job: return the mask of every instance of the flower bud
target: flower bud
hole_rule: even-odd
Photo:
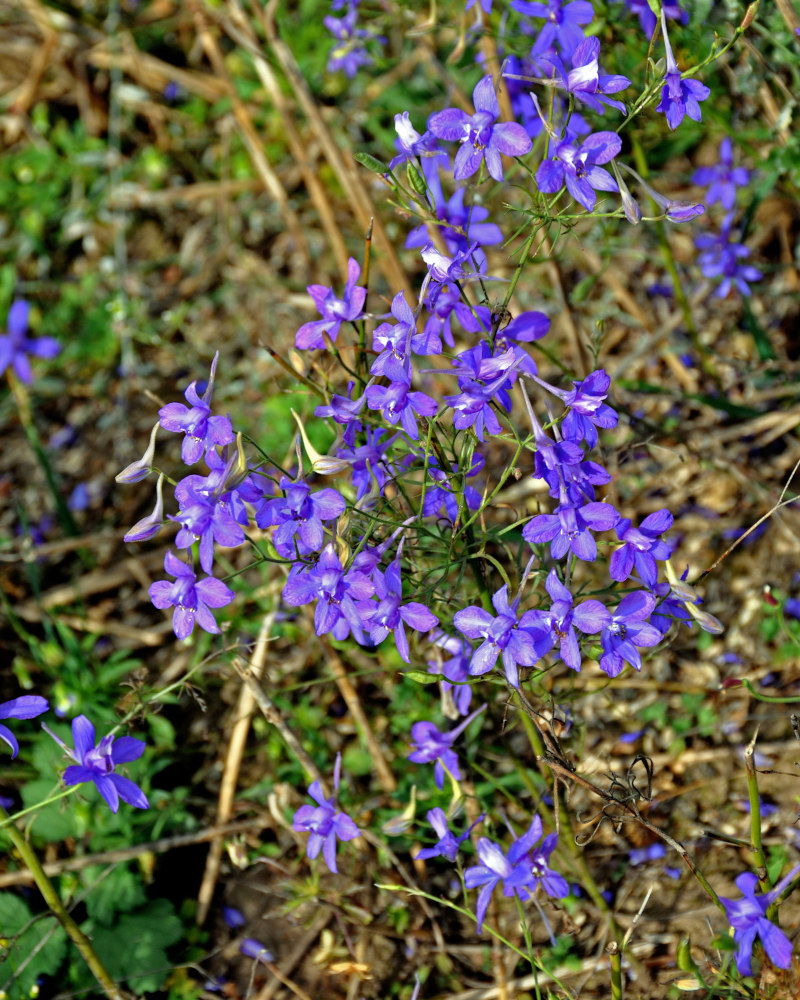
[[[154,457],[156,434],[161,422],[157,421],[151,432],[148,448],[140,460],[129,465],[114,478],[117,483],[136,483],[146,478],[152,470],[152,465]]]
[[[322,475],[335,475],[344,471],[349,467],[350,463],[346,460],[320,454],[311,443],[301,420],[295,411],[291,409],[292,414],[296,422],[307,454],[310,460],[313,471]]]
[[[164,519],[163,496],[162,486],[165,474],[161,473],[157,482],[157,498],[155,507],[151,514],[137,522],[123,537],[124,542],[143,542],[155,536],[161,529]]]

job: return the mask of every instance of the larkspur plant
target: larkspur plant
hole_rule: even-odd
[[[630,167],[623,129],[646,110],[664,115],[669,131],[681,128],[686,117],[700,124],[709,87],[690,76],[727,50],[719,45],[700,68],[680,71],[667,32],[667,16],[677,31],[687,18],[677,3],[660,5],[660,28],[651,4],[625,2],[664,57],[664,78],[644,84],[640,99],[614,97],[644,82],[600,70],[614,59],[588,0],[511,1],[501,18],[499,75],[484,54],[470,109],[441,106],[423,123],[410,108],[395,109],[397,150],[387,169],[374,170],[406,216],[414,217],[404,244],[416,254],[414,297],[395,287],[380,301],[368,286],[369,267],[350,256],[343,285],[308,284],[307,293],[318,315],[296,329],[293,346],[310,361],[301,379],[324,400],[313,412],[335,432],[329,455],[316,453],[298,416],[297,462],[289,469],[262,450],[245,451],[245,430],[213,407],[220,353],[214,355],[206,387],[190,382],[183,398],[160,407],[146,453],[116,477],[131,485],[157,473],[155,508],[126,532],[126,542],[143,542],[175,524],[174,547],[163,558],[166,576],[148,587],[153,606],[171,614],[174,634],[181,642],[229,630],[215,612],[235,603],[231,551],[248,543],[255,559],[281,575],[281,617],[311,622],[317,639],[361,645],[378,663],[410,665],[408,680],[438,681],[445,721],[435,721],[433,703],[398,734],[427,801],[441,801],[446,785],[452,796],[449,810],[432,806],[418,865],[433,861],[459,877],[477,932],[495,924],[496,889],[517,904],[533,969],[546,971],[530,940],[530,922],[539,920],[552,939],[546,911],[585,891],[606,905],[587,867],[576,866],[562,846],[559,789],[515,810],[521,836],[474,776],[481,773],[482,729],[497,691],[524,716],[535,756],[561,781],[576,774],[554,734],[557,697],[584,668],[609,689],[625,669],[646,670],[649,652],[682,627],[723,628],[671,566],[673,512],[663,506],[641,519],[612,493],[609,454],[619,422],[611,375],[599,364],[552,385],[539,372],[551,321],[544,311],[520,308],[515,297],[538,239],[586,222],[625,226],[646,220],[623,178],[633,175],[658,208],[658,221],[688,223],[704,206],[657,192]],[[142,756],[144,741],[109,734],[96,743],[94,725],[82,714],[72,721],[74,744],[63,779],[69,788],[93,783],[110,809],[150,806],[140,787],[115,769]],[[353,863],[353,841],[379,836],[338,807],[342,759],[337,753],[330,796],[312,765],[311,804],[298,806],[290,824],[312,865],[320,855],[331,874]],[[775,887],[757,895],[755,874],[737,878],[743,900],[720,898],[701,875],[703,886],[732,925],[738,974],[749,976],[756,940],[778,970],[791,967],[792,944],[771,917],[796,868]],[[718,237],[698,237],[699,263],[722,295],[760,277],[733,236],[729,214]],[[357,24],[358,4],[336,3],[325,24],[336,40],[328,67],[353,78],[373,59],[364,45],[381,37]],[[710,186],[705,203],[731,210],[736,188],[749,180],[725,142],[717,164],[698,170],[694,182]],[[599,817],[619,825],[634,819],[663,836],[638,810],[644,791],[629,774],[626,785],[615,777]],[[19,368],[36,349],[20,339],[27,316],[15,302],[5,360]],[[160,432],[179,436],[183,478],[172,479],[157,448]],[[0,706],[0,718],[30,719],[47,709],[45,699],[28,695]],[[492,257],[492,248],[524,238],[511,280]],[[503,490],[522,479],[541,499],[512,513]],[[245,937],[240,951],[263,965],[273,956],[258,940]],[[492,191],[505,199],[516,224],[504,233]],[[487,32],[497,8],[481,0],[477,25]],[[458,836],[449,826],[467,802],[471,811]],[[415,798],[398,826],[402,833],[414,823]],[[16,757],[18,744],[6,726],[0,733]],[[659,860],[665,851],[659,843],[640,859]],[[174,504],[164,503],[164,482],[173,483]],[[483,703],[470,713],[477,688]]]

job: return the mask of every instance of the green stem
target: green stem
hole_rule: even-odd
[[[800,703],[800,695],[788,696],[768,696],[763,694],[755,689],[750,681],[742,678],[741,683],[756,700],[769,703]]]
[[[611,971],[611,996],[612,1000],[622,1000],[623,995],[622,986],[622,951],[615,941],[609,948],[610,963]]]
[[[771,888],[773,884],[769,877],[762,841],[760,802],[756,769],[754,761],[755,741],[755,736],[745,750],[745,766],[746,770],[751,819],[750,823],[751,845],[759,870],[759,878],[761,878],[761,869],[765,874],[764,876]]]
[[[31,873],[48,907],[59,921],[80,952],[87,965],[109,1000],[124,1000],[125,996],[112,979],[93,947],[91,942],[65,908],[33,849],[13,824],[12,819],[0,807],[0,815],[3,819],[3,825],[22,861]]]
[[[46,806],[62,799],[71,794],[76,790],[77,786],[74,786],[66,788],[44,800],[34,805],[20,811],[9,817],[0,807],[0,817],[5,817],[0,820],[0,830],[9,827],[19,819],[37,811]]]

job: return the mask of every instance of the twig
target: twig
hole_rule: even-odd
[[[274,726],[305,771],[311,781],[319,781],[324,795],[328,795],[322,775],[314,762],[301,745],[297,737],[284,721],[278,708],[265,692],[257,679],[253,677],[248,666],[237,656],[232,663],[252,693],[256,703],[267,721]]]
[[[325,655],[340,691],[373,759],[379,780],[384,791],[390,794],[396,790],[397,782],[369,722],[355,688],[349,678],[342,662],[335,650],[326,641],[321,640]]]
[[[224,824],[231,818],[239,773],[255,704],[255,699],[249,687],[243,685],[240,691],[230,738],[219,792],[217,812],[217,824]],[[205,922],[210,908],[222,858],[223,838],[217,837],[211,843],[198,896],[197,924],[201,926]],[[260,680],[264,670],[269,636],[277,611],[274,609],[264,616],[249,666],[250,673],[256,680]]]

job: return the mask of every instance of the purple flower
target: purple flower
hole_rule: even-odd
[[[394,475],[395,469],[386,459],[387,452],[400,436],[400,431],[383,441],[386,430],[366,428],[363,432],[364,444],[355,445],[356,434],[361,431],[361,423],[351,423],[344,434],[342,447],[337,450],[336,455],[350,463],[352,483],[356,491],[356,500],[360,500],[373,485],[378,494],[382,494],[386,482]]]
[[[307,790],[317,806],[304,805],[297,810],[293,818],[292,828],[297,831],[310,833],[307,848],[307,856],[313,860],[321,853],[330,871],[337,874],[336,854],[337,840],[346,841],[352,840],[360,836],[360,831],[353,820],[345,813],[337,810],[336,799],[340,783],[341,763],[341,754],[337,754],[334,772],[334,795],[328,799],[324,796],[320,782],[316,779]]]
[[[365,39],[374,37],[377,42],[386,40],[374,35],[367,29],[356,27],[358,0],[350,0],[343,18],[336,18],[329,15],[322,20],[324,25],[337,41],[330,53],[326,68],[328,72],[334,72],[341,69],[347,77],[352,79],[357,73],[360,67],[371,64],[373,60],[363,44]]]
[[[374,592],[374,585],[367,574],[351,567],[346,573],[333,545],[329,543],[323,550],[315,564],[309,567],[299,563],[292,569],[282,592],[284,602],[290,606],[302,606],[316,599],[315,614],[315,630],[317,635],[330,633],[338,640],[344,640],[351,632],[356,641],[363,644],[363,625],[356,602],[368,600]]]
[[[565,90],[582,103],[586,104],[599,114],[603,114],[605,105],[615,108],[625,114],[627,109],[624,104],[605,95],[616,93],[630,86],[631,81],[626,76],[601,74],[599,68],[600,40],[595,37],[585,39],[578,44],[571,56],[572,69],[567,71],[562,61],[555,52],[543,57],[543,61],[549,62],[555,69]]]
[[[656,561],[668,559],[672,550],[672,546],[658,537],[670,529],[673,523],[673,515],[664,507],[647,516],[638,529],[632,527],[631,519],[621,518],[615,526],[615,531],[622,544],[611,556],[609,567],[609,576],[620,583],[627,580],[635,568],[644,583],[651,589],[656,585],[658,572]]]
[[[567,59],[584,38],[584,34],[581,25],[590,23],[594,16],[593,5],[587,0],[573,0],[565,3],[565,0],[545,0],[545,2],[530,2],[530,0],[512,0],[511,6],[514,10],[529,16],[546,19],[546,23],[542,28],[537,38],[537,47],[543,50],[557,44]]]
[[[192,382],[185,391],[185,398],[191,405],[187,407],[181,403],[171,403],[159,409],[159,423],[165,430],[185,434],[181,450],[182,459],[186,465],[191,465],[198,461],[206,451],[218,445],[223,445],[233,442],[234,436],[230,421],[227,416],[211,416],[210,405],[214,387],[215,375],[219,352],[216,352],[212,364],[208,385],[202,397],[198,395],[196,381]]]
[[[630,865],[635,867],[651,861],[661,860],[666,854],[666,849],[662,843],[658,842],[647,847],[630,850],[628,857]]]
[[[498,844],[486,838],[478,838],[477,851],[480,864],[466,869],[464,875],[465,885],[469,889],[480,887],[476,904],[477,929],[480,933],[492,893],[498,885],[502,885],[504,895],[508,897],[518,896],[522,901],[527,900],[540,884],[548,894],[556,898],[565,898],[569,893],[569,886],[560,874],[549,869],[549,858],[557,843],[557,835],[551,833],[537,848],[533,847],[542,836],[542,824],[539,817],[535,816],[528,831],[513,842],[506,855]]]
[[[228,906],[224,906],[222,910],[222,915],[225,922],[229,928],[236,930],[244,926],[246,922],[246,920],[241,911],[236,908]]]
[[[725,211],[731,211],[734,206],[737,187],[745,187],[749,183],[750,173],[743,167],[733,167],[733,147],[730,139],[726,136],[721,140],[717,164],[699,167],[691,178],[694,184],[709,186],[705,201],[708,205],[719,202]]]
[[[105,735],[96,746],[95,728],[85,715],[80,715],[72,721],[74,751],[68,748],[61,740],[48,730],[50,734],[76,763],[67,767],[63,776],[64,784],[71,785],[93,782],[113,813],[118,811],[120,799],[132,806],[143,809],[149,808],[148,800],[142,791],[133,781],[115,772],[115,766],[138,759],[146,749],[144,741],[127,736],[117,739],[111,734]]]
[[[571,391],[562,390],[542,381],[538,380],[544,387],[561,399],[568,410],[561,427],[564,437],[570,441],[578,443],[585,441],[591,450],[598,443],[597,427],[607,429],[617,426],[618,417],[615,411],[604,402],[610,385],[610,378],[603,368],[589,374],[585,380],[574,382]]]
[[[45,712],[49,709],[49,703],[44,697],[33,695],[25,695],[0,704],[0,719],[17,719],[24,720],[34,718]],[[9,728],[0,724],[0,739],[8,745],[12,752],[12,759],[16,758],[19,751],[18,742]]]
[[[611,504],[600,502],[592,502],[579,506],[574,503],[562,502],[551,515],[536,515],[523,529],[523,538],[533,545],[550,541],[552,559],[561,559],[569,551],[578,558],[587,561],[593,561],[598,553],[596,543],[590,532],[609,530],[615,526],[619,516]]]
[[[735,881],[744,898],[737,900],[719,897],[724,905],[727,918],[734,931],[734,943],[738,946],[735,958],[737,968],[741,975],[753,976],[751,960],[755,939],[759,938],[769,959],[778,968],[789,969],[791,965],[792,943],[781,929],[767,919],[766,913],[770,905],[774,902],[800,870],[800,866],[796,866],[771,891],[761,894],[755,892],[758,882],[756,875],[750,872],[741,873]]]
[[[274,961],[274,956],[272,952],[258,940],[253,938],[245,938],[241,943],[240,948],[240,952],[244,955],[266,964],[270,963]]]
[[[484,640],[472,657],[469,670],[471,675],[481,675],[492,669],[501,654],[506,675],[510,685],[519,687],[518,665],[533,666],[549,647],[549,636],[538,624],[535,612],[527,611],[517,620],[519,597],[509,605],[508,598],[508,585],[504,585],[492,596],[492,603],[498,615],[494,616],[479,606],[469,606],[457,612],[453,619],[454,626],[468,638]]]
[[[758,281],[763,277],[762,272],[753,266],[741,262],[751,254],[751,249],[744,244],[732,242],[728,218],[720,234],[702,233],[695,237],[695,246],[702,252],[698,255],[697,262],[705,277],[719,282],[715,292],[716,297],[725,298],[734,287],[744,296],[749,296],[751,292],[748,282]]]
[[[420,353],[420,335],[416,335],[416,319],[401,290],[394,298],[391,305],[391,315],[398,321],[394,324],[385,321],[373,330],[373,349],[378,355],[370,369],[370,373],[375,376],[384,376],[390,380],[411,383],[411,352]]]
[[[709,96],[710,90],[707,86],[697,81],[689,79],[683,80],[674,58],[666,28],[666,17],[662,7],[661,23],[666,53],[666,74],[660,102],[655,111],[665,113],[669,128],[675,130],[681,123],[686,115],[698,122],[703,119],[699,103]]]
[[[621,151],[621,140],[615,132],[599,132],[589,135],[578,147],[569,141],[559,143],[555,148],[552,158],[542,161],[537,171],[536,182],[542,193],[556,194],[566,184],[569,193],[590,212],[596,204],[596,190],[618,192],[618,185],[610,173],[599,165],[611,161]]]
[[[61,351],[61,344],[51,337],[31,338],[27,336],[29,311],[30,307],[27,301],[18,298],[12,304],[8,312],[6,333],[0,336],[0,375],[11,365],[17,377],[24,383],[29,383],[34,379],[28,356],[43,358],[53,358]]]
[[[638,15],[642,30],[645,35],[651,38],[657,26],[657,18],[651,9],[647,0],[625,0],[629,11]],[[680,20],[685,25],[688,20],[688,14],[681,10],[678,3],[664,2],[663,7],[665,14],[669,17]]]
[[[465,251],[470,251],[477,266],[482,270],[486,268],[486,258],[480,247],[494,245],[503,242],[502,232],[496,224],[485,222],[489,215],[488,209],[476,204],[464,205],[466,188],[458,188],[446,202],[438,174],[429,178],[428,190],[432,197],[435,214],[442,224],[435,227],[441,232],[447,251],[454,254]],[[426,246],[430,241],[429,229],[434,224],[425,222],[410,232],[404,245],[409,248]]]
[[[423,170],[427,176],[435,175],[438,160],[442,158],[447,162],[448,154],[438,146],[437,138],[432,132],[427,131],[422,135],[411,125],[409,112],[395,114],[394,121],[397,134],[396,146],[399,152],[389,163],[389,168],[393,170],[398,165],[414,156],[420,159]]]
[[[176,578],[174,582],[162,581],[154,582],[149,589],[149,597],[156,608],[164,609],[174,605],[173,626],[176,637],[181,641],[192,633],[195,623],[208,632],[217,634],[221,631],[209,609],[224,607],[233,601],[236,594],[221,581],[210,576],[198,581],[192,567],[179,559],[169,550],[165,556],[164,567],[167,574]]]
[[[419,436],[416,415],[430,417],[436,414],[438,407],[437,401],[420,391],[410,391],[410,386],[404,381],[394,381],[389,386],[375,385],[369,386],[366,391],[368,409],[381,411],[384,419],[388,424],[395,425],[399,422],[406,434],[416,441]]]
[[[548,651],[558,644],[560,657],[567,666],[579,672],[581,665],[580,649],[575,627],[579,628],[584,634],[596,634],[608,624],[611,615],[600,601],[590,598],[575,607],[572,595],[568,589],[558,578],[554,567],[547,576],[546,588],[553,602],[548,612],[537,610],[533,612],[535,619],[548,633]]]
[[[435,808],[427,812],[427,819],[439,838],[438,842],[434,847],[421,849],[416,856],[416,860],[425,860],[437,857],[444,857],[451,862],[455,861],[459,847],[469,836],[473,828],[482,820],[483,816],[479,817],[463,834],[457,837],[449,830],[445,813],[441,808]]]
[[[428,124],[430,131],[439,138],[449,141],[460,141],[462,145],[454,159],[454,179],[463,180],[475,173],[484,159],[490,176],[499,182],[503,180],[502,154],[510,156],[522,156],[531,150],[531,140],[522,126],[516,123],[495,123],[501,112],[491,76],[486,76],[474,87],[473,96],[475,114],[471,116],[461,109],[449,108],[432,115]]]
[[[442,654],[437,654],[437,658],[428,660],[429,673],[439,674],[446,679],[441,682],[442,695],[451,697],[459,714],[464,715],[468,713],[472,695],[472,687],[469,683],[469,665],[471,657],[471,648],[463,639],[449,636],[443,633],[437,633],[433,639],[433,644],[445,653],[451,655],[446,660]]]
[[[293,481],[284,476],[279,483],[285,497],[264,501],[256,512],[256,522],[259,528],[274,526],[273,543],[278,553],[285,558],[292,559],[298,554],[305,555],[321,550],[324,540],[324,522],[339,517],[345,510],[346,502],[339,492],[331,487],[311,493],[310,485],[302,481]]]
[[[375,573],[375,590],[378,603],[371,602],[362,604],[359,608],[364,626],[368,632],[373,643],[380,644],[390,632],[394,633],[396,647],[401,657],[406,663],[410,662],[408,640],[405,633],[404,624],[420,632],[428,632],[438,624],[438,619],[423,604],[416,602],[400,603],[402,599],[402,585],[400,571],[400,561],[397,557],[387,568],[385,574]]]
[[[323,318],[303,324],[297,331],[295,345],[299,349],[324,349],[323,333],[335,342],[343,321],[353,322],[361,317],[367,291],[365,287],[355,285],[361,273],[358,262],[351,257],[348,262],[348,276],[342,300],[335,297],[332,288],[320,285],[309,285],[307,291]]]
[[[420,721],[411,726],[412,751],[409,755],[409,760],[416,763],[429,763],[435,761],[434,774],[437,787],[442,789],[446,770],[456,782],[461,779],[457,756],[452,749],[452,744],[464,730],[487,706],[483,705],[463,720],[452,730],[442,733],[432,722]]]
[[[179,549],[189,548],[199,541],[199,561],[204,572],[211,573],[214,555],[214,544],[232,548],[244,542],[244,532],[234,517],[230,493],[216,494],[213,485],[217,477],[210,477],[188,476],[177,484],[175,492],[180,507],[178,515],[170,515],[169,519],[179,523],[181,527],[176,536],[175,543]]]
[[[656,645],[663,635],[657,628],[647,622],[655,606],[655,597],[644,591],[636,591],[625,596],[601,633],[600,640],[603,650],[599,663],[601,669],[611,678],[618,676],[627,661],[639,671],[641,668],[641,657],[637,647],[650,647]]]

